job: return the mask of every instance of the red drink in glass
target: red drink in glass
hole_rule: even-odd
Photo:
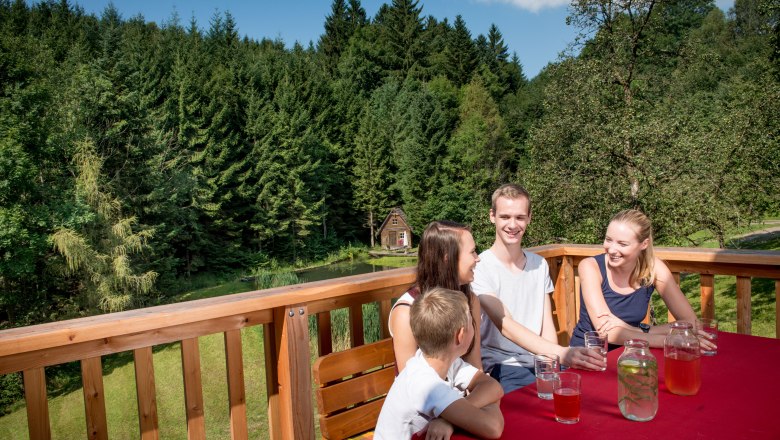
[[[563,423],[575,423],[579,421],[580,413],[580,394],[577,390],[569,388],[556,389],[553,395],[554,397],[554,405],[556,420]]]
[[[686,353],[680,352],[665,357],[665,383],[670,392],[680,395],[693,395],[697,394],[701,386],[700,363],[700,357]]]

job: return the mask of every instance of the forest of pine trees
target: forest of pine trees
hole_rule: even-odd
[[[123,18],[111,5],[96,17],[69,0],[34,2],[0,0],[0,321],[4,328],[158,303],[179,280],[198,274],[241,270],[275,262],[292,263],[320,258],[349,243],[371,243],[371,234],[393,206],[403,207],[416,234],[431,220],[445,218],[471,224],[481,246],[490,241],[489,195],[498,184],[513,180],[528,187],[534,199],[534,221],[528,236],[529,245],[557,241],[596,243],[608,218],[619,209],[636,206],[652,216],[660,241],[691,246],[690,233],[706,229],[722,241],[728,228],[777,212],[780,201],[780,45],[777,3],[770,0],[738,0],[727,15],[706,0],[609,2],[605,0],[574,0],[568,21],[583,33],[579,45],[530,81],[523,73],[520,54],[510,54],[497,26],[475,37],[459,15],[452,22],[426,15],[419,0],[391,0],[370,18],[357,0],[334,0],[319,41],[308,47],[276,40],[243,38],[230,12],[215,14],[209,23],[183,22],[175,15],[159,25],[139,17]]]

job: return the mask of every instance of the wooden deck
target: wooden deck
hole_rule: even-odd
[[[273,439],[309,439],[314,437],[314,413],[311,396],[312,382],[308,325],[308,317],[314,315],[318,324],[318,350],[320,355],[333,352],[330,310],[348,308],[350,340],[353,346],[364,345],[362,304],[379,303],[381,337],[387,337],[387,319],[392,299],[399,297],[414,280],[414,269],[408,268],[296,285],[8,330],[0,332],[0,374],[23,371],[30,439],[51,439],[44,367],[72,361],[81,361],[88,433],[90,439],[107,439],[106,403],[103,388],[101,356],[132,350],[135,362],[140,439],[155,439],[159,437],[152,355],[152,346],[180,341],[183,370],[188,439],[205,438],[201,376],[209,373],[200,362],[197,338],[218,332],[224,335],[228,380],[231,434],[234,439],[247,438],[247,425],[240,328],[263,325],[264,333],[265,371],[269,410],[269,430]],[[713,293],[714,275],[736,276],[737,307],[736,320],[738,333],[751,334],[751,278],[774,279],[776,299],[780,291],[780,252],[667,248],[657,248],[657,255],[666,261],[677,278],[682,273],[701,274],[701,302],[703,316],[713,316],[716,306]],[[566,343],[576,322],[579,304],[577,266],[582,259],[603,252],[600,246],[572,245],[549,245],[532,249],[547,259],[555,282],[554,310],[560,342]],[[776,334],[780,334],[780,309],[776,309]]]

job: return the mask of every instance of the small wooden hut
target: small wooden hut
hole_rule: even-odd
[[[378,230],[381,246],[386,249],[391,249],[412,248],[412,230],[402,209],[393,207]]]

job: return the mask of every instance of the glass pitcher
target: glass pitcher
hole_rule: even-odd
[[[670,331],[664,342],[665,383],[670,392],[680,395],[696,395],[701,387],[700,360],[700,345],[691,323],[684,321],[677,321],[672,323]]]
[[[630,420],[637,421],[648,421],[653,419],[658,409],[658,386],[657,361],[649,349],[649,343],[641,339],[631,339],[624,342],[624,350],[618,359],[618,405],[623,416]]]

